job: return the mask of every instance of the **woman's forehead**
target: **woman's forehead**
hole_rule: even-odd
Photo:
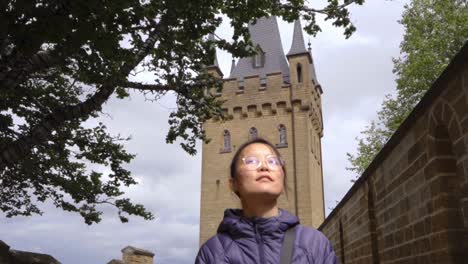
[[[242,154],[245,155],[250,155],[254,154],[261,155],[276,154],[274,150],[269,146],[265,144],[261,143],[254,143],[249,145],[242,150]]]

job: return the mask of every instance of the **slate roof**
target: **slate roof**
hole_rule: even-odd
[[[301,24],[299,19],[296,19],[294,23],[294,28],[292,44],[290,50],[287,55],[289,56],[291,55],[307,53],[307,51],[305,47]]]
[[[236,78],[240,80],[247,76],[258,75],[262,78],[266,78],[266,74],[272,73],[281,72],[285,81],[289,81],[289,68],[282,46],[281,39],[276,18],[273,16],[271,17],[258,19],[256,23],[249,25],[249,31],[251,35],[252,42],[259,45],[265,54],[264,67],[253,68],[252,57],[248,57],[239,59],[235,67],[230,74],[230,78]]]

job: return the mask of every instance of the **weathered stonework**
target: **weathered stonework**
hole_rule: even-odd
[[[108,262],[107,264],[151,264],[155,263],[153,261],[154,253],[151,252],[143,249],[137,248],[131,246],[127,246],[121,250],[122,254],[122,260],[114,259]]]
[[[434,84],[409,116],[366,170],[319,228],[332,242],[335,250],[342,264],[359,263],[438,263],[463,264],[468,260],[468,90],[468,42]]]
[[[136,248],[131,246],[128,246],[121,250],[123,255],[122,257],[123,261],[124,264],[153,264],[153,261],[154,253],[151,252],[143,249]]]

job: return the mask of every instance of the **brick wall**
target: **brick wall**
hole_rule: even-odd
[[[332,242],[341,263],[466,263],[468,257],[468,42],[429,90],[424,97],[363,174],[319,228]]]

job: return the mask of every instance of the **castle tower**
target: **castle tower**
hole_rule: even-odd
[[[324,221],[324,208],[321,151],[321,139],[323,132],[321,105],[321,88],[317,81],[310,49],[305,48],[300,21],[295,21],[292,47],[285,57],[276,19],[271,17],[260,19],[254,24],[249,26],[251,37],[258,50],[258,54],[252,57],[239,59],[232,69],[229,79],[225,79],[220,99],[225,100],[224,109],[228,116],[229,121],[210,120],[203,125],[210,142],[203,145],[202,156],[201,206],[200,219],[200,245],[213,235],[223,216],[224,209],[240,207],[239,199],[229,191],[229,168],[231,159],[238,147],[249,139],[256,136],[264,138],[275,144],[286,163],[288,191],[287,195],[280,195],[279,206],[299,216],[301,224],[316,227]],[[207,68],[214,76],[223,77],[215,59],[214,65]]]

